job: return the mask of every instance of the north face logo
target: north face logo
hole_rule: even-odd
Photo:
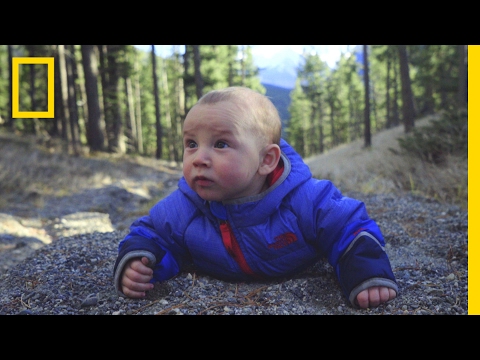
[[[298,240],[294,233],[289,232],[280,235],[274,238],[274,243],[268,245],[268,248],[279,249],[284,247]]]

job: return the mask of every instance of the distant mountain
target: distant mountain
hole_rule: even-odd
[[[259,77],[262,84],[268,84],[288,89],[292,89],[295,87],[295,83],[299,66],[303,63],[304,59],[303,56],[289,48],[286,48],[271,57],[267,57],[258,55],[254,58],[255,63],[259,69]],[[363,50],[362,45],[356,45],[349,49],[347,53],[355,53],[356,60],[359,64],[363,64]],[[331,59],[328,63],[333,70],[338,64],[338,58],[334,64]],[[325,56],[321,59],[325,61]],[[363,75],[363,70],[359,73]]]
[[[256,63],[269,65],[265,67],[259,67],[259,75],[261,83],[266,88],[266,94],[271,100],[278,110],[282,123],[283,130],[287,128],[290,119],[289,108],[291,100],[290,96],[290,92],[294,89],[297,76],[297,69],[302,56],[287,47],[285,50],[277,54],[273,58],[267,59],[256,59]]]
[[[272,102],[276,107],[279,113],[280,117],[282,121],[282,125],[283,129],[287,128],[290,117],[288,109],[291,101],[290,93],[293,90],[273,85],[262,83],[266,90],[266,96],[269,97]]]
[[[254,60],[259,68],[259,75],[261,83],[266,89],[266,94],[272,101],[277,108],[281,117],[284,129],[287,128],[290,119],[290,115],[288,110],[291,101],[290,92],[294,89],[297,76],[297,72],[298,68],[302,62],[303,56],[288,48],[276,54],[270,58],[258,57]],[[363,64],[363,50],[361,45],[357,45],[352,50],[355,54],[357,63]],[[363,75],[363,69],[360,69],[360,75]]]
[[[287,89],[292,89],[295,87],[295,83],[297,76],[297,69],[301,60],[301,55],[290,49],[286,47],[286,49],[277,54],[272,59],[263,59],[257,58],[255,61],[259,64],[269,64],[265,67],[259,66],[259,75],[261,83],[275,86]]]

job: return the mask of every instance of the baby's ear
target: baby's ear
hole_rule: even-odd
[[[267,146],[262,150],[262,160],[259,167],[258,171],[260,175],[267,175],[271,173],[277,166],[280,158],[281,151],[279,146],[275,144],[271,144]]]

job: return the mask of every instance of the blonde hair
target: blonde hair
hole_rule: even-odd
[[[237,105],[246,113],[247,128],[263,137],[266,142],[280,145],[281,131],[282,124],[278,111],[275,106],[268,97],[246,87],[236,86],[211,91],[204,95],[198,100],[197,104],[213,104],[224,101],[237,101]]]

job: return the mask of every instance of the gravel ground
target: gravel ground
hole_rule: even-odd
[[[157,284],[145,299],[127,299],[117,296],[112,281],[112,270],[116,258],[118,241],[126,234],[125,225],[130,219],[117,213],[117,209],[128,206],[132,212],[132,203],[139,204],[149,200],[135,198],[117,189],[104,212],[115,221],[101,223],[95,232],[86,233],[80,225],[78,233],[73,235],[64,214],[55,213],[29,218],[17,211],[0,209],[0,225],[10,229],[15,228],[15,232],[0,231],[0,263],[3,267],[0,273],[0,314],[65,315],[202,315],[219,314],[258,315],[262,314],[283,315],[345,314],[372,315],[428,315],[435,314],[466,315],[468,308],[468,259],[467,212],[454,205],[446,205],[408,193],[400,195],[368,195],[357,193],[345,194],[363,200],[367,205],[370,215],[377,221],[385,236],[387,249],[399,286],[399,294],[396,299],[375,309],[357,310],[350,306],[342,295],[333,271],[328,263],[321,261],[297,276],[264,282],[240,283],[224,282],[199,273],[191,269],[166,282]],[[80,196],[74,201],[84,205],[92,201],[87,196]],[[101,202],[109,201],[106,191],[91,196],[107,196]],[[61,209],[65,204],[59,203],[50,209]],[[101,218],[102,208],[96,210]],[[86,217],[87,225],[94,223]]]

